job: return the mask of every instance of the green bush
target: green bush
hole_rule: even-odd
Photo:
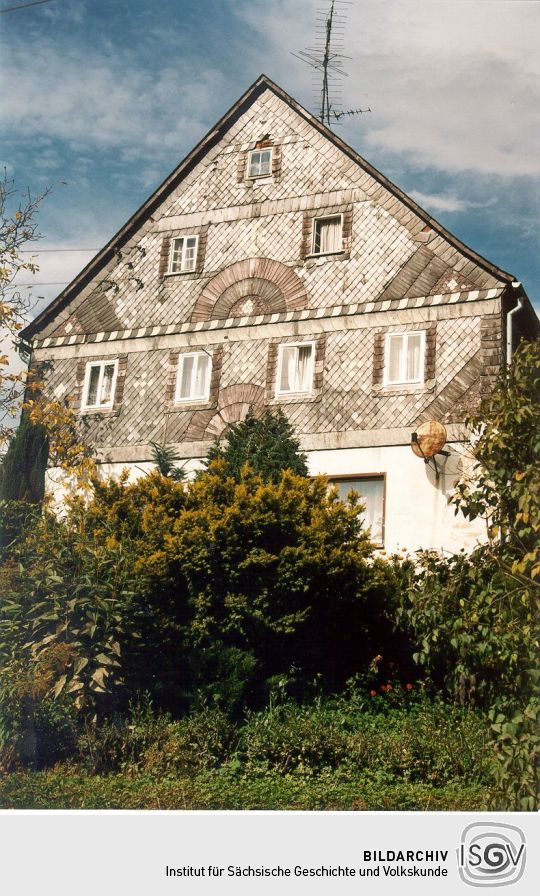
[[[463,553],[447,557],[430,552],[419,553],[417,565],[410,578],[408,591],[402,593],[401,604],[397,614],[400,627],[408,631],[418,646],[413,658],[438,687],[444,687],[451,698],[461,704],[491,707],[497,700],[512,706],[531,690],[531,681],[528,670],[534,667],[537,637],[530,606],[521,602],[519,593],[508,591],[504,577],[488,546],[482,546],[469,555]]]
[[[440,788],[427,784],[400,783],[358,779],[341,781],[332,776],[308,778],[281,775],[277,773],[253,777],[241,777],[227,768],[204,772],[195,778],[153,776],[147,773],[94,776],[82,773],[78,768],[62,766],[48,772],[11,774],[0,780],[0,807],[16,809],[105,809],[216,810],[416,811],[486,811],[489,794],[485,786],[460,782],[453,782]]]
[[[16,550],[17,545],[38,519],[41,512],[40,506],[23,500],[0,500],[0,562],[8,560]]]
[[[118,771],[130,767],[136,768],[141,765],[145,751],[164,741],[170,720],[166,715],[154,714],[149,696],[145,694],[139,700],[130,704],[128,713],[124,715],[113,714],[100,723],[95,719],[90,722],[85,720],[83,732],[79,737],[77,745],[77,755],[85,770],[93,774],[101,774],[105,772]]]
[[[412,571],[408,589],[403,590],[397,616],[401,628],[407,630],[417,645],[415,660],[437,684],[445,687],[452,698],[464,705],[480,705],[490,712],[497,764],[495,808],[510,810],[530,810],[537,807],[539,741],[534,723],[538,711],[537,666],[539,643],[538,615],[540,596],[540,341],[520,344],[510,369],[504,370],[494,391],[484,400],[480,413],[467,421],[476,438],[475,451],[477,464],[472,476],[458,483],[453,503],[468,519],[485,518],[488,542],[471,553],[445,558],[430,553],[421,554],[416,568]]]
[[[267,481],[246,467],[239,481],[225,475],[224,461],[216,461],[194,482],[184,485],[156,472],[129,486],[124,480],[96,485],[92,502],[71,501],[61,520],[46,511],[14,553],[15,564],[0,571],[7,585],[0,601],[0,658],[16,650],[23,660],[59,644],[69,644],[72,657],[51,685],[57,695],[65,691],[82,711],[101,716],[124,710],[137,692],[150,691],[154,704],[177,717],[194,708],[201,695],[239,713],[244,705],[260,705],[267,699],[267,682],[277,676],[295,679],[297,696],[307,693],[314,679],[327,691],[341,686],[348,677],[396,641],[384,602],[394,586],[392,568],[374,556],[355,509],[328,493],[325,482],[284,471],[277,482]]]
[[[177,722],[153,712],[147,695],[132,707],[128,716],[87,725],[78,742],[78,758],[54,772],[8,776],[0,788],[0,805],[24,807],[168,808],[447,809],[479,809],[487,806],[491,757],[486,720],[478,713],[405,692],[388,697],[368,698],[345,695],[300,706],[291,702],[273,703],[266,710],[248,714],[246,721],[234,723],[221,709],[207,706]]]
[[[316,774],[328,769],[335,769],[345,761],[350,744],[347,734],[341,727],[339,715],[318,703],[313,707],[301,707],[291,702],[263,712],[253,714],[241,731],[239,753],[249,769],[271,770],[282,774],[295,773]]]
[[[49,440],[46,429],[40,424],[33,424],[27,414],[23,412],[20,423],[0,464],[0,499],[8,501],[21,501],[41,505],[45,492],[45,475],[49,454]]]
[[[50,692],[50,685],[56,666],[64,663],[63,651],[51,650],[47,657],[26,665],[15,659],[8,662],[0,669],[0,770],[6,770],[24,764],[40,769],[75,754],[77,740],[77,716],[72,702],[63,697],[57,700]]]
[[[161,742],[155,743],[145,751],[142,761],[144,768],[155,773],[178,773],[194,775],[201,771],[219,767],[234,754],[237,737],[237,732],[229,717],[219,708],[205,708],[179,721],[170,723]]]
[[[463,778],[470,781],[485,782],[489,777],[491,761],[487,721],[479,714],[448,705],[439,700],[420,699],[407,707],[390,707],[382,712],[359,710],[346,697],[334,701],[325,701],[302,707],[291,702],[251,716],[240,734],[239,756],[249,769],[308,775],[320,774],[328,770],[339,770],[341,777],[354,777],[359,775],[383,775],[389,780],[417,781],[441,786],[449,781]]]
[[[492,731],[496,738],[495,744],[497,763],[495,767],[495,786],[492,794],[491,809],[506,810],[511,806],[522,811],[534,811],[539,809],[540,779],[540,700],[533,696],[525,707],[506,715],[496,709],[491,710]]]
[[[84,768],[89,772],[96,774],[120,771],[124,769],[145,769],[154,773],[180,773],[192,775],[203,769],[214,768],[227,759],[235,734],[235,729],[228,716],[219,709],[206,707],[178,721],[174,721],[166,714],[154,715],[149,698],[146,694],[141,701],[132,705],[127,716],[115,716],[98,725],[87,725],[78,742],[78,753]]]
[[[0,597],[0,663],[8,663],[13,657],[30,672],[44,664],[49,670],[49,692],[57,696],[66,693],[78,708],[94,711],[105,706],[104,697],[116,699],[123,685],[121,647],[137,639],[141,616],[136,599],[137,595],[129,544],[118,543],[101,529],[99,533],[92,529],[83,502],[75,501],[61,519],[45,511],[12,552],[12,559],[0,568],[0,581],[3,587]],[[62,655],[64,661],[48,664],[47,657]]]

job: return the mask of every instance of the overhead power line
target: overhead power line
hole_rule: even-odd
[[[32,254],[52,253],[59,252],[96,252],[100,250],[97,248],[44,248],[46,249],[26,250],[20,250],[21,253]]]
[[[6,8],[0,9],[0,14],[9,12],[30,7],[47,3],[53,2],[53,0],[33,0],[33,2],[30,2]]]

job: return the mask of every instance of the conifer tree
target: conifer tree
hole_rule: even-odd
[[[239,482],[243,466],[247,463],[266,481],[278,482],[283,470],[288,469],[298,475],[306,476],[308,471],[306,455],[301,451],[299,442],[295,437],[293,428],[281,408],[274,412],[266,409],[261,416],[256,416],[251,408],[244,420],[227,428],[223,442],[217,441],[210,449],[205,464],[206,469],[214,460],[221,459],[225,461],[227,474]]]
[[[25,501],[29,503],[39,504],[43,500],[45,488],[45,473],[48,457],[48,437],[43,426],[33,424],[24,414],[19,426],[9,445],[0,468],[0,499],[6,501]]]

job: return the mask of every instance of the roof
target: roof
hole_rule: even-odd
[[[358,153],[317,119],[263,73],[254,83],[203,138],[104,247],[68,285],[20,334],[21,339],[29,341],[93,279],[98,271],[107,264],[159,205],[179,184],[199,162],[208,150],[221,140],[231,126],[264,91],[270,90],[345,154],[354,161],[452,246],[486,271],[505,283],[510,283],[516,278],[490,262],[463,243],[424,210],[410,197],[381,173]]]

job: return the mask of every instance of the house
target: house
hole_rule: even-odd
[[[519,282],[468,248],[268,78],[262,75],[81,273],[22,333],[43,373],[49,395],[74,400],[86,440],[94,446],[104,473],[114,475],[127,466],[134,476],[151,467],[151,441],[174,446],[192,471],[199,465],[211,442],[249,410],[280,406],[288,416],[308,456],[311,474],[327,474],[344,494],[351,488],[363,496],[373,541],[389,550],[426,548],[454,550],[471,546],[484,531],[453,512],[446,501],[455,480],[470,462],[462,419],[488,389],[521,335],[538,333],[538,321]],[[444,424],[448,456],[439,455],[438,472],[411,451],[411,437],[423,421]]]

